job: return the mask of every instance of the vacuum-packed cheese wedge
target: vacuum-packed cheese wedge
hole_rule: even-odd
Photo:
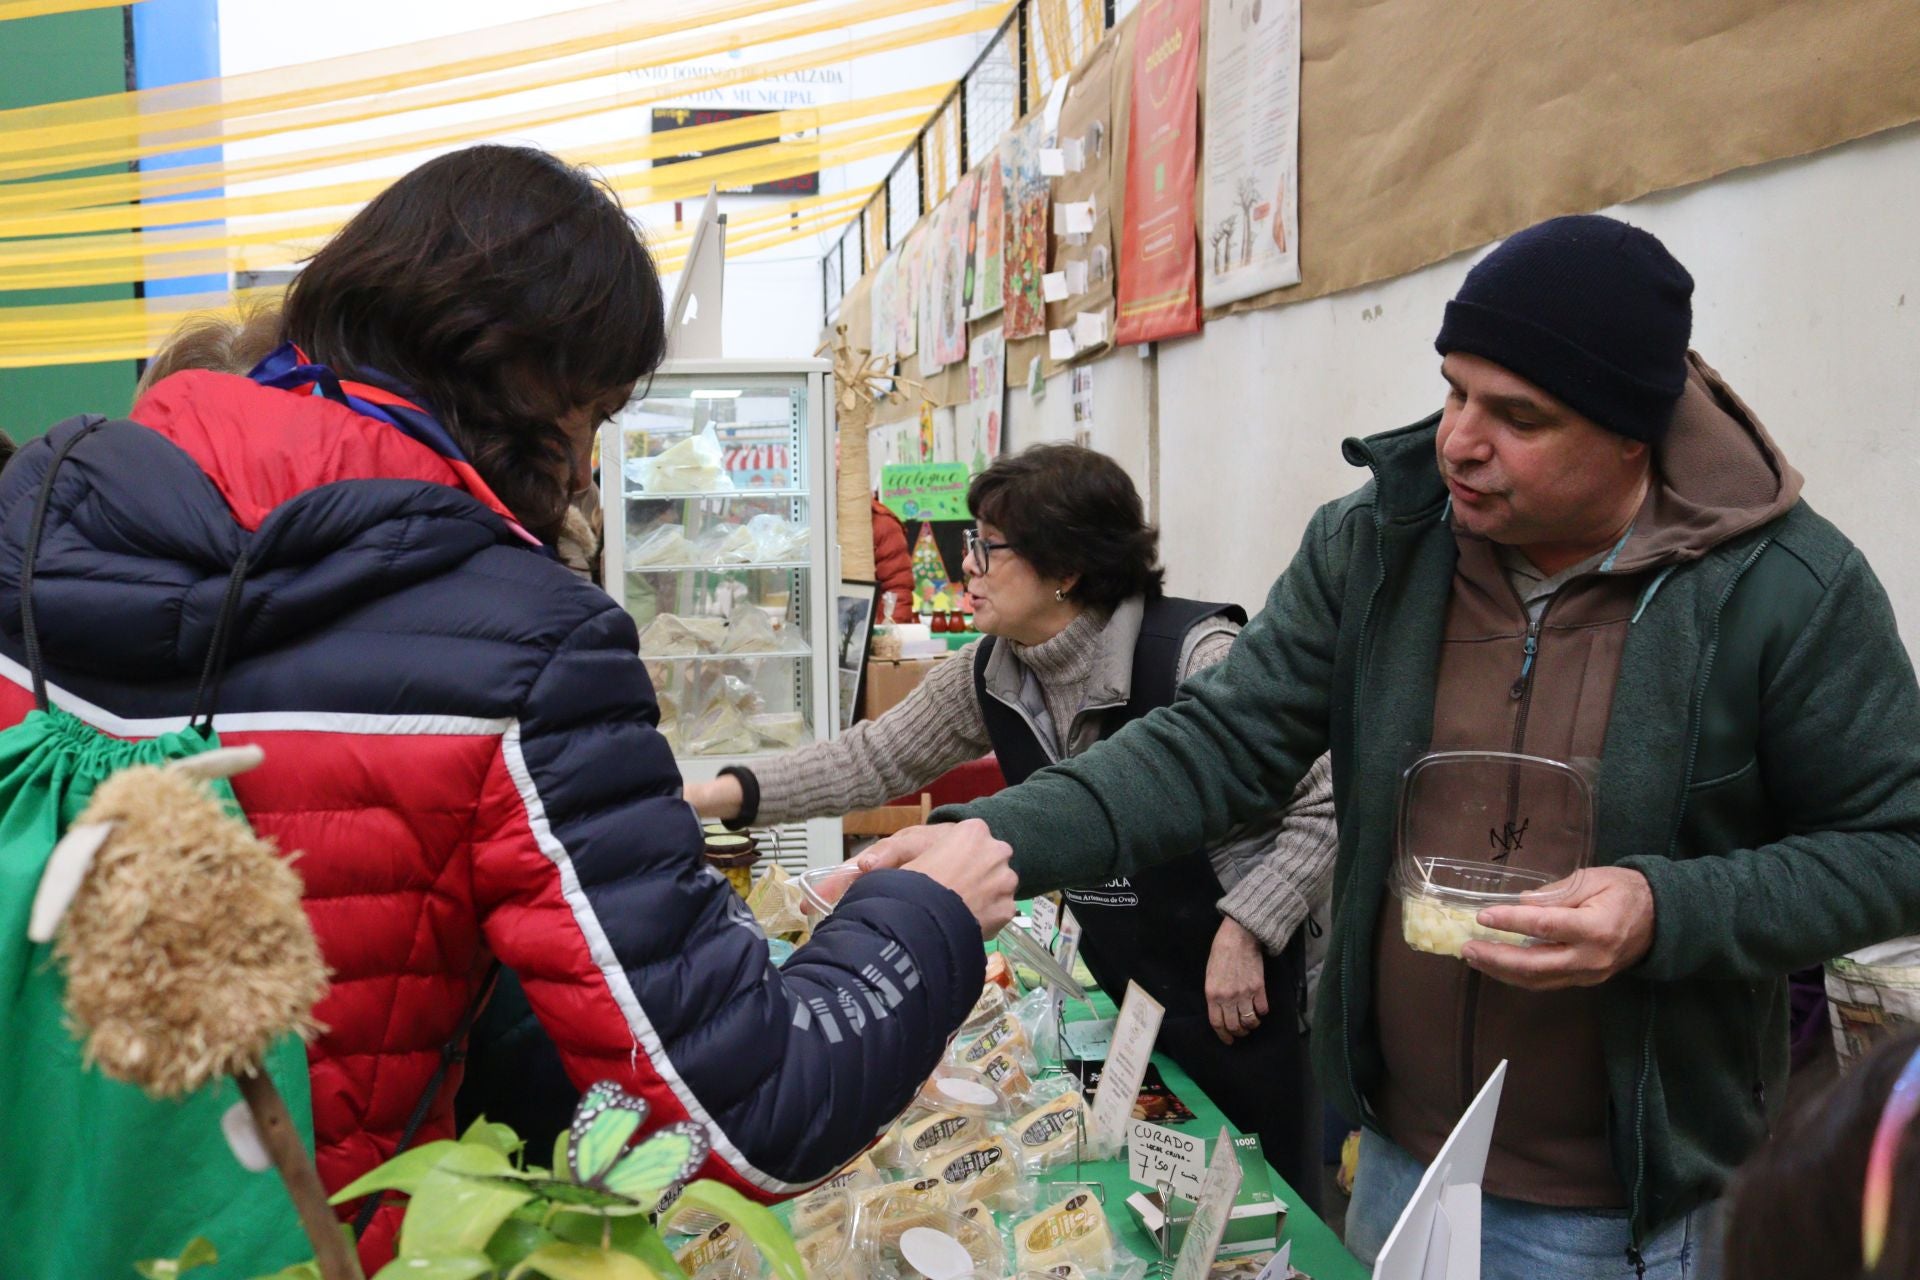
[[[732,1223],[723,1221],[693,1240],[675,1255],[675,1260],[692,1280],[721,1273],[731,1274],[731,1269],[727,1265],[751,1247],[744,1234]]]
[[[796,1236],[807,1236],[844,1221],[849,1201],[847,1191],[880,1183],[881,1177],[870,1156],[863,1154],[821,1185],[795,1200],[792,1217],[792,1226]]]
[[[1091,1271],[1110,1266],[1113,1252],[1113,1240],[1100,1204],[1090,1193],[1080,1192],[1015,1225],[1014,1234],[1018,1264],[1022,1269],[1045,1270],[1054,1266],[1070,1264]]]
[[[853,1201],[856,1213],[861,1216],[862,1225],[891,1221],[921,1212],[950,1212],[954,1204],[944,1179],[937,1176],[924,1176],[908,1181],[885,1183],[853,1192]]]
[[[972,1221],[980,1222],[990,1227],[993,1225],[992,1211],[985,1203],[979,1200],[972,1200],[959,1210],[959,1216]]]
[[[1031,1088],[1031,1081],[1011,1048],[1001,1048],[982,1060],[976,1068],[1004,1096],[1011,1099],[1021,1099]]]
[[[989,1137],[945,1153],[923,1166],[925,1171],[942,1179],[956,1198],[991,1202],[1011,1192],[1017,1179],[1017,1165],[1011,1144],[1005,1138]]]
[[[899,1142],[902,1166],[923,1166],[932,1158],[980,1138],[986,1134],[982,1117],[946,1112],[939,1112],[912,1123],[902,1130]]]
[[[962,1024],[962,1032],[969,1032],[977,1028],[981,1028],[1009,1009],[1009,999],[1005,988],[993,982],[988,982],[983,985],[980,996]]]
[[[1021,1155],[1030,1160],[1038,1160],[1044,1167],[1073,1154],[1080,1127],[1085,1121],[1085,1108],[1080,1092],[1074,1090],[1060,1095],[1016,1120],[1011,1129],[1011,1135]]]
[[[1009,1012],[994,1020],[972,1041],[962,1050],[959,1061],[973,1068],[1003,1047],[1027,1054],[1031,1053],[1025,1033],[1017,1019]]]

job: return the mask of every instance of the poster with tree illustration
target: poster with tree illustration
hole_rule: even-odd
[[[952,579],[934,538],[933,524],[928,521],[923,522],[912,552],[911,560],[917,601],[927,599],[944,587]]]
[[[1219,306],[1300,282],[1297,183],[1300,50],[1300,0],[1208,0],[1207,73],[1204,86],[1207,163],[1201,198],[1201,234],[1208,250],[1201,280],[1204,305]]]

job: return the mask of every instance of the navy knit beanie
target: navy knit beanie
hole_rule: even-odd
[[[1607,216],[1579,215],[1552,219],[1516,233],[1470,271],[1454,300],[1448,303],[1436,347],[1443,356],[1455,350],[1485,358],[1531,382],[1603,427],[1636,440],[1656,442],[1664,435],[1686,380],[1693,280],[1653,235]]]

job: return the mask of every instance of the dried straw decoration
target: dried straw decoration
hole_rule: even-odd
[[[892,360],[850,344],[846,324],[837,324],[832,338],[821,346],[820,352],[831,351],[837,429],[839,437],[836,512],[843,578],[855,581],[873,581],[875,574],[871,532],[868,433],[876,403],[904,401],[903,387],[923,390],[917,382],[891,378]]]
[[[302,881],[273,845],[231,816],[206,784],[181,771],[143,765],[119,771],[98,788],[79,823],[116,823],[61,924],[55,951],[67,972],[67,1006],[88,1059],[109,1076],[132,1083],[154,1096],[179,1096],[226,1075],[250,1075],[275,1039],[291,1032],[310,1042],[321,1031],[310,1010],[326,991],[327,972],[301,902]]]

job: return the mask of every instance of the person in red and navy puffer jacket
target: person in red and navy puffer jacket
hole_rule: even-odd
[[[246,558],[215,726],[224,743],[262,746],[266,763],[233,783],[250,821],[298,861],[308,912],[333,976],[310,1059],[317,1161],[331,1191],[388,1158],[496,958],[517,975],[576,1087],[611,1079],[650,1103],[649,1127],[690,1117],[712,1141],[705,1175],[767,1200],[807,1188],[863,1149],[907,1103],[980,992],[983,940],[1011,915],[1014,880],[1004,858],[949,857],[862,877],[809,943],[778,968],[743,902],[701,859],[702,836],[665,740],[630,616],[555,561],[547,545],[584,480],[592,431],[664,357],[661,288],[649,255],[610,191],[540,151],[487,146],[444,155],[394,183],[317,254],[288,294],[284,345],[248,377],[198,370],[161,379],[122,421],[95,427],[55,473],[32,588],[53,701],[106,733],[137,738],[184,727],[236,561]],[[33,706],[19,626],[23,548],[53,451],[86,424],[71,420],[24,448],[0,478],[0,727],[17,723]],[[398,1210],[384,1208],[361,1243],[369,1275],[391,1254]],[[458,1070],[442,1083],[417,1141],[449,1136]]]

